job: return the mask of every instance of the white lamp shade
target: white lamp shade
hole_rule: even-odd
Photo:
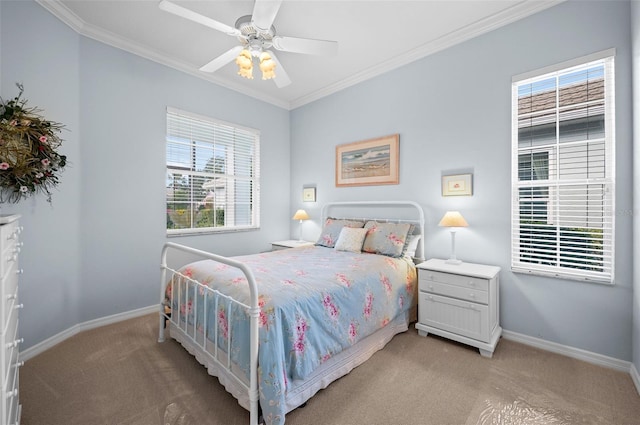
[[[439,226],[446,227],[467,227],[468,224],[462,215],[457,211],[447,211],[439,223]]]
[[[292,219],[297,220],[305,220],[310,219],[310,218],[306,211],[302,209],[300,209],[296,211],[296,212],[292,218]]]

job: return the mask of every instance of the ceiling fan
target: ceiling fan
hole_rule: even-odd
[[[283,0],[255,0],[252,15],[241,16],[236,22],[234,27],[225,24],[178,5],[168,0],[161,0],[159,4],[160,9],[238,38],[240,45],[234,47],[211,61],[199,69],[204,72],[214,72],[231,62],[235,61],[239,68],[238,74],[247,78],[252,78],[253,58],[258,58],[263,79],[273,79],[277,87],[281,88],[290,84],[291,80],[271,49],[287,52],[329,56],[337,54],[338,45],[337,41],[332,41],[302,38],[276,35],[276,31],[273,22]]]

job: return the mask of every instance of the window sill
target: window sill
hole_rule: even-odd
[[[592,283],[610,286],[616,285],[613,279],[601,278],[589,276],[583,276],[566,273],[537,270],[533,270],[526,268],[512,266],[511,270],[513,273],[530,275],[544,277],[578,281],[586,283]]]
[[[171,230],[167,230],[166,235],[168,237],[181,237],[192,236],[209,235],[225,233],[233,233],[251,231],[258,230],[261,228],[258,226],[250,226],[252,227],[231,228],[225,227],[213,229],[187,229]]]

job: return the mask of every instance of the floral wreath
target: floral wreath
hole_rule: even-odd
[[[21,99],[23,88],[22,84],[17,84],[19,91],[18,96],[6,102],[0,99],[0,203],[9,202],[17,203],[21,200],[39,192],[47,194],[47,201],[51,203],[51,189],[59,184],[58,173],[62,171],[66,164],[67,160],[65,155],[60,155],[56,150],[61,144],[62,140],[58,137],[58,133],[65,127],[61,124],[46,120],[39,114],[40,110],[27,107],[27,100]]]

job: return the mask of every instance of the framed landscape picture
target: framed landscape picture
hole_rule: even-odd
[[[336,165],[335,178],[337,187],[372,185],[399,184],[399,134],[389,136],[336,146]]]

